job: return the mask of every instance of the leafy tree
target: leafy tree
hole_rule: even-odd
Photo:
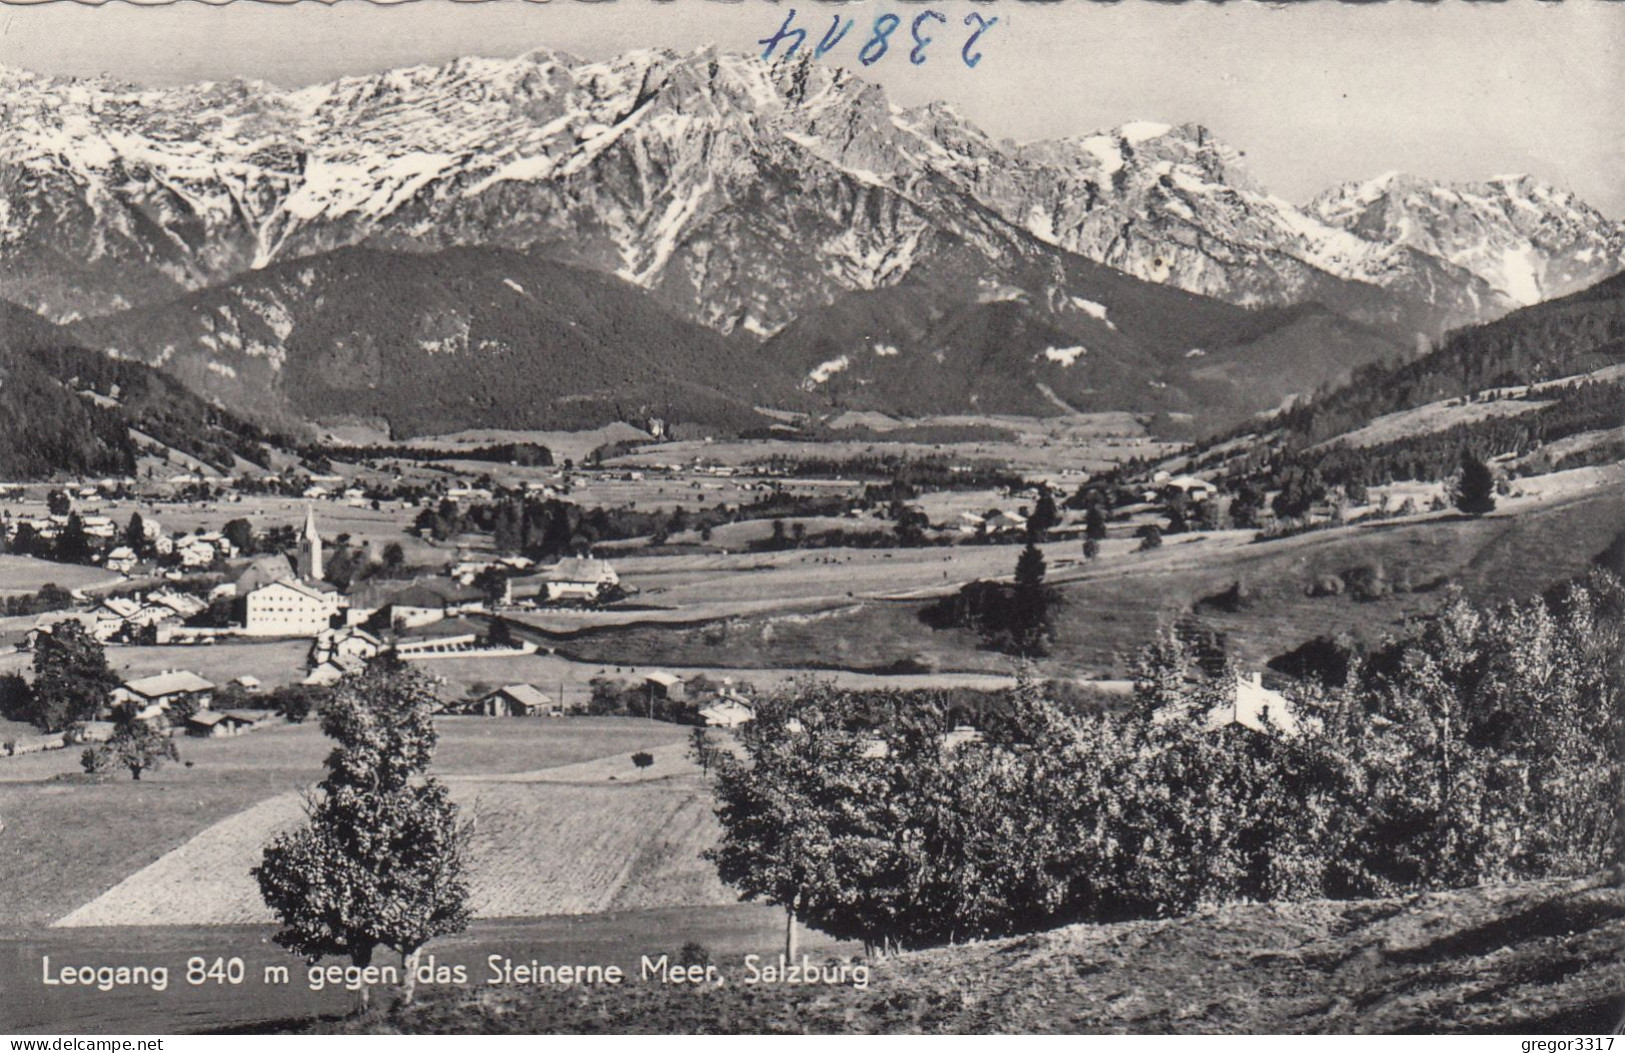
[[[701,769],[703,774],[709,774],[712,767],[715,762],[718,748],[712,739],[709,731],[704,725],[696,725],[691,731],[689,750],[689,756]]]
[[[72,510],[72,500],[64,490],[53,488],[47,493],[47,505],[50,516],[68,516]]]
[[[480,571],[475,577],[473,582],[474,586],[480,589],[489,604],[501,603],[508,592],[508,574],[504,568],[497,566],[491,566]]]
[[[1104,512],[1099,504],[1090,504],[1086,512],[1085,519],[1085,533],[1087,538],[1094,540],[1104,540],[1107,535],[1107,526]]]
[[[252,524],[245,518],[236,518],[227,522],[222,529],[222,534],[235,548],[239,552],[245,553],[252,552],[254,548],[255,534]]]
[[[1098,557],[1100,549],[1099,541],[1093,537],[1087,537],[1084,542],[1083,547],[1083,554],[1086,560],[1093,561]]]
[[[91,555],[91,546],[81,518],[78,513],[69,513],[67,521],[57,538],[54,555],[58,561],[70,563],[87,563]]]
[[[1278,517],[1295,519],[1305,517],[1317,502],[1326,496],[1327,488],[1318,468],[1303,469],[1293,468],[1286,472],[1282,482],[1282,488],[1272,501],[1272,507]]]
[[[1488,465],[1473,453],[1469,452],[1463,455],[1460,472],[1454,481],[1451,490],[1452,501],[1459,510],[1469,515],[1480,516],[1492,511],[1496,507],[1494,474]]]
[[[1029,538],[1035,541],[1043,541],[1051,530],[1059,523],[1060,518],[1056,503],[1048,487],[1042,487],[1032,512],[1027,523]]]
[[[291,723],[302,723],[312,713],[319,713],[330,693],[328,688],[315,685],[294,684],[278,688],[265,696],[265,707],[281,715]]]
[[[151,552],[151,544],[147,538],[144,520],[139,512],[133,512],[123,535],[123,543],[139,556],[144,556]]]
[[[405,551],[399,542],[391,542],[384,547],[382,557],[384,566],[392,571],[397,570],[405,564]]]
[[[1167,534],[1177,534],[1186,532],[1189,528],[1187,516],[1189,508],[1189,502],[1183,493],[1178,493],[1168,501],[1167,510],[1168,521],[1166,530]]]
[[[641,770],[651,767],[654,763],[654,757],[649,753],[645,751],[640,751],[632,754],[631,759],[635,767]]]
[[[104,647],[77,622],[66,621],[56,624],[49,633],[40,633],[35,647],[32,722],[46,733],[60,732],[75,724],[91,720],[109,706],[110,692],[120,683],[107,664]]]
[[[1242,529],[1255,529],[1259,524],[1259,517],[1265,503],[1265,494],[1256,482],[1249,480],[1241,485],[1230,505],[1230,517],[1235,526]]]
[[[717,845],[706,852],[724,882],[738,889],[745,899],[762,901],[785,910],[786,924],[785,956],[795,959],[798,945],[797,921],[829,910],[841,903],[847,883],[861,875],[861,868],[845,866],[836,846],[858,846],[875,835],[872,815],[857,805],[865,767],[864,744],[847,731],[848,701],[827,684],[803,680],[791,691],[759,703],[755,718],[738,730],[744,759],[725,753],[718,755],[714,787],[723,833]]]
[[[470,917],[466,871],[469,829],[460,823],[446,787],[427,772],[437,738],[431,716],[438,700],[426,675],[403,665],[374,663],[364,674],[339,682],[322,710],[323,731],[338,743],[326,761],[327,775],[308,805],[306,826],[273,839],[253,872],[264,899],[282,923],[273,940],[314,963],[326,955],[347,955],[356,966],[368,966],[377,947],[389,947],[403,956],[404,1001],[411,1001],[419,953],[430,939],[464,930]]]
[[[1161,547],[1163,542],[1163,535],[1161,529],[1153,524],[1147,524],[1135,532],[1140,539],[1139,551],[1146,551],[1154,550]]]
[[[101,746],[85,749],[81,759],[82,766],[87,773],[109,772],[122,768],[128,770],[135,781],[140,781],[143,772],[157,769],[165,760],[180,761],[177,747],[167,731],[158,726],[159,722],[139,719],[132,713],[126,713],[119,720],[112,735]]]
[[[14,554],[24,556],[36,555],[40,554],[44,543],[31,523],[23,522],[17,526],[10,543],[10,551]]]
[[[893,502],[891,508],[891,515],[894,521],[894,532],[899,545],[905,547],[917,547],[925,544],[925,530],[929,523],[928,517],[918,508],[907,504],[899,498]]]

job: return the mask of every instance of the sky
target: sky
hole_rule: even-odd
[[[152,86],[244,76],[293,87],[350,74],[474,55],[511,56],[541,46],[599,59],[633,47],[716,48],[754,54],[790,11],[818,37],[836,14],[858,20],[846,39],[823,58],[879,82],[904,106],[943,98],[995,136],[1025,140],[1083,134],[1134,120],[1200,123],[1241,151],[1258,182],[1289,200],[1304,201],[1334,183],[1399,170],[1430,178],[1462,181],[1525,171],[1570,189],[1615,218],[1625,218],[1625,56],[1625,2],[1598,0],[1354,4],[1157,3],[1152,0],[966,3],[869,1],[838,6],[814,0],[683,0],[416,2],[259,3],[87,4],[60,1],[0,7],[0,63],[52,74],[105,74]],[[858,65],[857,51],[875,17],[893,11],[908,20],[927,8],[943,12],[921,66],[906,61],[907,20],[887,54],[868,67]],[[1000,19],[977,43],[982,59],[971,69],[958,58],[970,10]]]

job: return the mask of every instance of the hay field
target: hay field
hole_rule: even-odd
[[[0,556],[0,594],[33,593],[48,583],[65,589],[93,589],[114,584],[121,580],[121,575],[95,567],[61,563],[24,556],[4,554]]]
[[[97,784],[51,781],[53,776],[79,771],[79,749],[0,759],[0,890],[0,933],[37,930],[87,903],[217,824],[278,797],[297,802],[297,792],[322,778],[322,762],[333,745],[314,724],[275,726],[230,739],[177,739],[184,764],[166,766],[136,782],[126,779]],[[631,776],[630,752],[683,740],[689,729],[641,720],[579,717],[562,720],[487,718],[443,718],[436,721],[440,736],[434,770],[447,778],[525,773],[611,756]],[[668,766],[660,760],[653,771],[664,772]]]
[[[1127,552],[1131,542],[1110,539],[1095,562],[1061,567],[1058,557],[1078,552],[1076,542],[1045,546],[1053,583],[1066,602],[1056,615],[1057,639],[1039,671],[1050,676],[1109,678],[1125,675],[1130,657],[1162,628],[1191,610],[1228,639],[1231,656],[1253,668],[1319,635],[1345,632],[1371,645],[1409,616],[1432,611],[1456,584],[1474,599],[1493,601],[1529,596],[1582,572],[1625,525],[1625,474],[1611,468],[1575,470],[1586,479],[1519,480],[1526,496],[1503,500],[1495,513],[1478,519],[1445,513],[1319,531],[1280,541],[1250,543],[1246,532],[1176,535],[1155,552]],[[876,669],[907,657],[939,671],[1009,672],[1008,657],[982,648],[976,633],[963,629],[934,629],[920,619],[928,591],[907,599],[861,598],[831,607],[826,617],[790,617],[781,611],[740,612],[707,626],[632,625],[576,636],[563,645],[578,661],[662,665],[696,660],[715,667]],[[1362,566],[1380,566],[1393,581],[1406,576],[1425,587],[1364,602],[1346,596],[1310,596],[1306,590],[1319,578]],[[1239,580],[1257,593],[1245,610],[1227,611],[1209,602]],[[952,550],[956,555],[997,553],[1013,563],[1014,548]]]
[[[590,914],[614,909],[722,905],[737,899],[715,879],[698,855],[718,836],[703,784],[692,777],[679,782],[606,785],[459,780],[452,783],[453,797],[475,824],[471,866],[473,910],[478,918],[535,917]],[[281,794],[220,821],[55,923],[55,927],[249,924],[273,921],[249,873],[270,837],[301,822],[303,804],[299,794]]]

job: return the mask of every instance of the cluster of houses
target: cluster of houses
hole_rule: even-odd
[[[157,674],[125,681],[111,693],[112,706],[124,708],[135,720],[168,721],[174,712],[184,712],[186,716],[180,725],[185,734],[194,737],[220,737],[236,735],[263,725],[275,716],[266,710],[217,710],[213,708],[216,685],[196,673],[179,670],[168,670]],[[244,686],[257,686],[257,682],[249,676],[238,681]]]
[[[655,702],[692,702],[696,704],[695,712],[701,724],[708,727],[735,728],[754,719],[755,709],[751,699],[731,684],[707,689],[703,698],[690,698],[690,684],[675,674],[657,671],[645,675],[642,687],[652,707]],[[448,703],[442,711],[453,714],[494,717],[559,716],[587,711],[584,697],[568,698],[561,687],[556,697],[528,683],[516,683],[498,687],[476,696]]]
[[[24,636],[22,647],[30,650],[36,645],[41,634],[49,634],[57,626],[67,622],[77,623],[90,635],[102,643],[137,640],[144,630],[151,629],[154,642],[168,642],[178,627],[207,607],[205,602],[196,596],[168,589],[161,589],[146,595],[116,596],[105,598],[88,610],[52,612],[42,615]]]
[[[962,535],[996,537],[1025,535],[1029,519],[1020,513],[1003,510],[995,510],[985,515],[972,512],[961,512],[958,521],[958,530]]]

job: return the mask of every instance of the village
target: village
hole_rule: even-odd
[[[51,551],[103,572],[93,583],[64,591],[48,580],[32,595],[12,595],[10,614],[31,602],[47,609],[0,620],[16,651],[6,668],[22,672],[43,638],[70,624],[113,653],[138,655],[106,711],[70,729],[42,734],[14,721],[5,736],[6,753],[19,754],[107,738],[116,709],[189,737],[234,736],[286,718],[283,695],[291,688],[324,689],[380,660],[420,663],[445,685],[444,714],[527,717],[622,712],[726,729],[751,720],[754,694],[784,685],[798,668],[718,669],[683,653],[672,666],[604,658],[574,662],[554,655],[556,632],[607,625],[685,623],[771,609],[815,612],[855,594],[844,588],[871,573],[878,594],[946,593],[977,577],[1007,575],[1015,544],[1030,538],[1036,525],[1050,552],[1062,546],[1088,554],[1052,557],[1055,570],[1091,564],[1102,550],[1132,555],[1167,514],[1213,527],[1225,503],[1209,481],[1159,472],[1108,530],[1096,514],[1058,507],[1048,482],[997,491],[924,490],[908,502],[861,503],[850,481],[785,478],[782,469],[653,463],[505,479],[457,474],[420,493],[400,488],[399,473],[301,474],[284,483],[179,473],[157,485],[110,479],[67,487],[8,487],[1,495],[0,521],[11,554]],[[830,512],[829,493],[844,493],[838,517],[777,517],[688,531],[715,553],[690,570],[698,545],[657,547],[648,537],[601,541],[543,563],[474,533],[432,538],[437,522],[515,495],[530,502],[610,496],[634,507],[664,502],[675,528],[682,526],[682,501],[704,486],[739,500],[771,500],[787,511]],[[800,548],[809,526],[902,532],[917,517],[928,547],[823,556]],[[995,691],[1011,682],[1007,672],[877,677],[831,669],[846,684]],[[1234,721],[1256,727],[1268,711],[1278,727],[1291,727],[1286,700],[1256,680],[1239,679]],[[717,586],[765,577],[770,584],[719,599]],[[1089,473],[1067,470],[1049,477],[1056,486],[1082,487]],[[718,573],[743,556],[753,574]],[[944,544],[957,553],[948,564],[928,553]],[[50,576],[49,563],[32,559],[35,576]],[[850,565],[842,576],[829,573],[831,562]],[[324,533],[327,518],[349,529]],[[616,565],[638,568],[625,580]],[[256,671],[223,675],[239,665]]]

